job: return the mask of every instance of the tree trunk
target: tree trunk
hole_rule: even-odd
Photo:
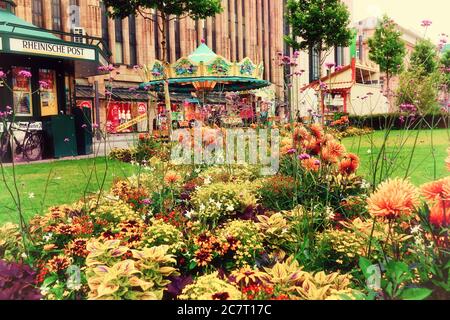
[[[163,13],[161,15],[162,24],[161,28],[162,34],[162,43],[161,41],[162,48],[163,58],[162,56],[164,68],[164,78],[163,76],[164,83],[164,87],[165,103],[167,114],[168,130],[169,140],[172,132],[172,119],[171,102],[169,84],[169,66],[167,50],[166,26],[167,16]]]
[[[388,101],[388,113],[392,112],[393,111],[391,98],[390,89],[390,75],[389,71],[386,71],[386,93]]]

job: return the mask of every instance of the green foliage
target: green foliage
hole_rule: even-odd
[[[110,13],[112,17],[124,18],[142,12],[142,9],[153,9],[158,10],[158,12],[167,17],[171,15],[178,16],[188,16],[194,20],[203,19],[214,15],[222,11],[221,0],[170,0],[166,1],[152,0],[104,0],[105,7],[112,9]]]
[[[388,77],[398,74],[402,71],[404,58],[406,54],[405,44],[401,38],[401,32],[398,31],[396,25],[389,17],[385,15],[378,25],[375,32],[374,36],[368,40],[370,53],[369,54],[369,58],[380,66],[380,71],[385,72]]]
[[[406,263],[398,261],[390,261],[384,266],[385,270],[384,275],[376,274],[376,269],[368,259],[361,257],[359,263],[359,265],[364,275],[369,282],[375,282],[380,281],[381,289],[380,293],[388,299],[403,300],[423,300],[430,296],[432,292],[430,289],[413,287],[410,285],[413,282],[414,276]],[[372,288],[368,288],[369,296],[374,293]]]
[[[319,52],[324,52],[336,46],[340,46],[344,47],[348,46],[353,33],[348,27],[350,24],[350,14],[345,4],[338,0],[289,0],[287,4],[287,20],[292,29],[291,37],[286,35],[285,40],[288,44],[296,49],[315,49]]]
[[[443,83],[446,87],[448,91],[450,88],[450,50],[448,51],[446,51],[442,56],[441,60],[441,64],[444,69]]]
[[[409,69],[414,70],[420,71],[420,75],[424,76],[428,74],[433,73],[437,71],[438,63],[436,47],[430,40],[419,40],[416,45],[412,54],[410,62],[411,65]]]
[[[436,71],[430,73],[424,69],[431,66],[423,66],[419,65],[401,74],[397,94],[397,105],[406,104],[413,104],[423,113],[430,113],[439,110],[437,102],[438,91],[438,87],[440,76]]]

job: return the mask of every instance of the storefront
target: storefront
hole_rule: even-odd
[[[0,0],[0,112],[5,112],[9,115],[5,125],[10,127],[12,123],[18,123],[16,127],[22,129],[14,131],[13,137],[8,137],[2,132],[2,159],[8,158],[5,154],[6,150],[18,161],[32,161],[47,157],[74,156],[78,154],[76,133],[75,118],[75,77],[80,77],[96,74],[98,65],[107,63],[108,54],[102,52],[100,40],[94,46],[95,38],[85,42],[92,44],[78,43],[62,40],[71,36],[63,33],[56,34],[51,31],[38,28],[14,15],[14,3],[9,0]],[[33,146],[35,150],[30,150],[30,138],[34,141]],[[83,128],[87,127],[85,122]]]

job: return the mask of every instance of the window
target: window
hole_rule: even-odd
[[[318,80],[320,76],[320,59],[318,53],[316,49],[310,49],[309,56],[309,64],[310,82],[312,82]]]
[[[108,22],[109,20],[106,12],[106,8],[104,4],[102,2],[101,10],[103,11],[101,12],[102,18],[102,39],[105,44],[108,48],[110,48],[109,35]]]
[[[120,64],[124,63],[123,62],[123,43],[122,24],[122,20],[120,19],[115,19],[115,53],[115,63]]]
[[[345,65],[344,48],[342,47],[335,47],[335,64],[338,66],[343,66]]]
[[[34,25],[38,27],[43,28],[43,5],[42,0],[33,0],[32,5],[32,22]]]
[[[247,39],[246,38],[247,27],[246,22],[246,17],[245,4],[244,2],[246,1],[242,1],[242,15],[243,33],[243,57],[241,58],[245,58],[247,55],[246,46],[245,44]]]
[[[176,58],[177,60],[181,58],[181,37],[180,39],[181,34],[180,25],[180,20],[178,16],[177,19],[175,21],[175,52]]]
[[[69,5],[69,9],[70,27],[72,31],[75,27],[79,27],[80,25],[80,14],[79,1],[77,0],[70,0]]]
[[[155,55],[157,60],[161,60],[161,45],[160,36],[160,31],[158,23],[158,16],[155,12],[153,16],[154,24],[154,34],[155,52],[156,53]]]
[[[52,12],[52,29],[54,30],[61,31],[61,0],[52,0],[51,6]]]
[[[137,65],[137,51],[136,30],[136,20],[134,15],[130,15],[129,18],[129,30],[130,36],[129,34],[130,60],[130,65]]]

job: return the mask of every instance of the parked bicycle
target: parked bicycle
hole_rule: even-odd
[[[9,146],[13,139],[15,143],[15,155],[22,155],[24,160],[31,162],[31,161],[35,161],[40,159],[42,155],[42,136],[36,131],[30,130],[30,123],[28,123],[25,130],[18,127],[13,128],[14,131],[18,131],[25,132],[24,138],[20,140],[13,134],[11,134],[11,130],[9,128],[0,133],[0,151],[2,155],[7,154],[9,149]]]

